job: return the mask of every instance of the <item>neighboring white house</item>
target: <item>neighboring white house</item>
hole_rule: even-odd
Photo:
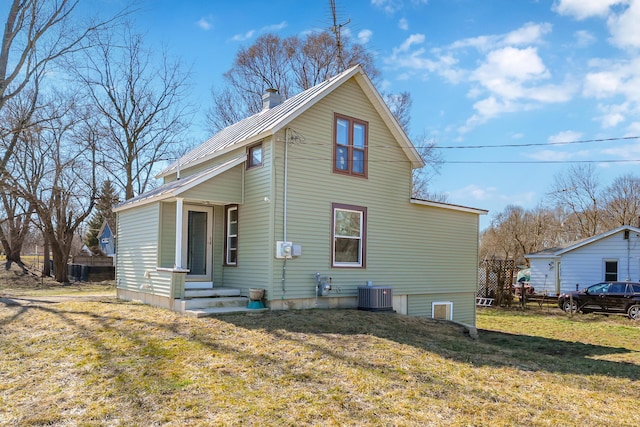
[[[558,294],[583,288],[589,285],[603,281],[640,281],[640,228],[629,226],[622,226],[607,232],[560,247],[552,248],[530,254],[524,256],[530,260],[531,273],[530,283],[535,289],[537,293]]]

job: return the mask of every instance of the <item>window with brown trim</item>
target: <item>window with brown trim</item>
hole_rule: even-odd
[[[335,113],[334,118],[334,159],[333,168],[334,172],[363,177],[367,177],[368,139],[368,122]]]
[[[227,205],[225,208],[225,253],[224,264],[227,266],[236,266],[238,261],[238,205]]]
[[[366,256],[366,226],[367,208],[363,207],[339,204],[334,203],[332,206],[332,249],[331,258],[333,267],[347,267],[364,268]]]
[[[263,149],[262,144],[258,144],[248,148],[247,170],[254,167],[262,166],[263,162]]]

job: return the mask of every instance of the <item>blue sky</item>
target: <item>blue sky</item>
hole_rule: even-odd
[[[573,161],[592,161],[604,187],[624,173],[637,173],[638,163],[605,162],[640,159],[640,128],[640,0],[491,0],[336,0],[339,23],[350,21],[345,29],[352,38],[365,45],[374,55],[382,73],[381,88],[389,92],[410,91],[413,99],[411,137],[425,136],[439,146],[445,163],[432,182],[431,190],[448,194],[448,202],[490,210],[481,220],[481,229],[487,226],[492,217],[511,203],[534,209],[552,189],[554,175],[567,170]],[[238,47],[251,45],[259,35],[272,31],[283,37],[326,29],[332,25],[329,0],[203,1],[143,0],[135,19],[138,30],[147,34],[147,46],[159,49],[163,46],[193,69],[194,99],[201,111],[194,119],[192,139],[205,139],[203,117],[210,101],[210,87],[222,84],[222,74],[230,68]],[[598,140],[573,144],[557,144],[562,142]],[[103,0],[112,6],[120,0]]]

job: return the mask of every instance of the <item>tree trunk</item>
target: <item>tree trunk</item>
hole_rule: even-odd
[[[68,275],[68,252],[61,248],[57,248],[55,244],[52,249],[53,260],[54,270],[54,278],[57,282],[61,283],[65,283],[69,282]]]
[[[42,275],[43,277],[47,277],[51,276],[50,253],[50,247],[49,243],[48,238],[47,236],[44,236],[43,255],[43,264]]]

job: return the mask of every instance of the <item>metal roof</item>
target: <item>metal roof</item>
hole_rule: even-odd
[[[180,194],[240,164],[246,160],[246,155],[244,154],[192,175],[166,183],[156,188],[139,195],[124,202],[113,209],[114,212],[125,210],[133,207],[178,196]]]
[[[233,149],[252,143],[277,132],[298,116],[350,78],[356,76],[361,76],[365,79],[356,79],[371,102],[387,124],[406,152],[414,167],[422,167],[424,163],[413,145],[399,125],[360,65],[356,65],[329,79],[288,99],[276,106],[262,111],[225,128],[194,149],[187,153],[156,176],[160,178],[177,172],[207,161]]]

